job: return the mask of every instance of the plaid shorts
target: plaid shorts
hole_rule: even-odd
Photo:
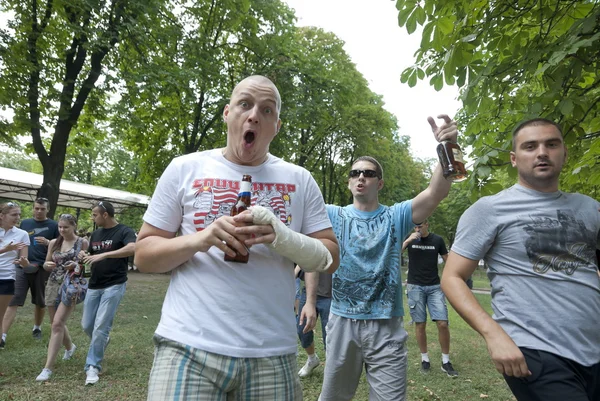
[[[295,354],[260,358],[235,358],[207,352],[154,335],[155,354],[148,387],[148,401],[178,400],[219,401],[302,401],[302,390],[296,370],[297,366]]]

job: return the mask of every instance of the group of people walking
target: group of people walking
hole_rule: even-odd
[[[70,360],[77,348],[66,325],[67,321],[77,304],[84,302],[82,328],[91,340],[85,364],[86,384],[93,384],[98,381],[105,348],[109,341],[109,335],[117,308],[124,294],[127,277],[127,258],[134,253],[135,233],[130,228],[118,223],[114,216],[114,207],[108,202],[99,202],[92,210],[92,217],[98,228],[89,239],[77,235],[77,220],[72,214],[61,214],[57,222],[48,218],[48,198],[37,198],[34,203],[34,218],[23,220],[18,228],[21,210],[18,204],[10,202],[0,204],[0,313],[2,328],[1,350],[9,345],[8,332],[14,320],[19,306],[23,306],[28,292],[35,307],[34,322],[32,336],[39,340],[43,337],[41,328],[46,306],[49,313],[51,328],[46,364],[35,380],[45,381],[51,378],[59,351],[64,346],[63,360]],[[91,266],[91,276],[86,278],[84,264]]]
[[[346,206],[326,205],[312,174],[269,153],[269,146],[281,127],[281,99],[277,87],[265,76],[250,76],[236,85],[222,115],[227,128],[227,146],[174,158],[159,180],[135,245],[135,263],[141,272],[170,273],[170,282],[154,337],[155,353],[148,388],[148,400],[302,400],[302,391],[297,368],[297,322],[308,332],[316,323],[314,287],[298,322],[294,320],[294,265],[300,266],[306,275],[332,273],[331,305],[326,330],[326,361],[320,401],[352,400],[364,369],[369,386],[369,400],[406,400],[407,383],[407,353],[400,257],[402,250],[408,247],[415,263],[440,254],[446,262],[441,282],[437,273],[410,268],[407,301],[415,324],[424,372],[431,368],[425,335],[426,307],[437,324],[442,352],[441,369],[452,378],[458,375],[449,358],[450,341],[445,295],[461,316],[485,338],[492,361],[519,400],[561,400],[592,401],[600,398],[600,320],[591,318],[600,308],[600,280],[596,250],[600,248],[600,204],[589,197],[560,191],[557,184],[567,153],[559,125],[541,118],[526,121],[514,130],[511,163],[518,170],[518,184],[494,196],[481,198],[462,216],[450,253],[428,230],[427,219],[450,191],[451,181],[444,178],[439,164],[433,172],[429,186],[415,197],[390,206],[380,205],[378,196],[385,183],[381,163],[369,155],[356,158],[345,177],[353,202]],[[107,230],[120,231],[106,204],[98,203],[93,215],[103,234],[94,232],[85,261],[92,262],[92,276],[84,308],[83,328],[93,338],[86,363],[88,382],[96,380],[114,313],[125,289],[126,269],[115,271],[106,258],[123,258],[132,252],[134,237],[123,230],[121,249],[100,254],[109,243]],[[27,265],[28,236],[12,229],[19,212],[5,204],[1,212],[4,237],[0,253],[11,253],[10,264]],[[493,318],[477,303],[466,283],[482,258],[486,263],[491,281]],[[228,206],[235,204],[242,176],[252,175],[250,209],[231,217]],[[457,142],[457,124],[446,115],[440,115],[441,125],[428,118],[435,140]],[[75,349],[58,322],[53,351],[63,343],[68,351]],[[100,300],[111,296],[108,321],[98,322]],[[248,263],[234,263],[224,258],[249,254]],[[65,252],[73,238],[67,234],[62,244],[58,252]],[[1,294],[10,292],[8,280],[1,280]],[[66,305],[53,316],[65,316],[70,306]],[[308,337],[303,345],[310,354],[312,342]],[[0,306],[8,303],[7,296],[0,294]]]

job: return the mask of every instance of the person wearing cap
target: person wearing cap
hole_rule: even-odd
[[[45,288],[50,273],[44,270],[42,266],[45,260],[49,242],[59,236],[57,222],[47,217],[49,202],[47,198],[40,197],[34,201],[33,210],[33,218],[26,219],[21,222],[20,228],[28,233],[30,241],[28,252],[29,265],[23,268],[15,267],[15,292],[2,321],[2,337],[0,341],[0,346],[5,348],[8,332],[14,321],[18,308],[24,305],[28,292],[31,291],[31,303],[35,305],[34,314],[34,323],[32,331],[33,339],[42,340],[42,325],[46,310],[45,295]]]
[[[95,384],[98,380],[105,349],[108,344],[110,332],[117,309],[125,293],[128,267],[128,257],[134,254],[136,237],[134,231],[130,228],[117,222],[113,205],[105,201],[100,201],[92,210],[92,219],[99,228],[92,233],[89,243],[89,254],[82,251],[80,258],[86,263],[91,263],[91,275],[87,294],[85,299],[82,320],[82,328],[91,339],[90,345],[85,364],[86,378],[85,384]]]

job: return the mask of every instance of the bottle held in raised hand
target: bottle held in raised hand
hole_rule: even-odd
[[[243,175],[240,187],[240,191],[235,204],[231,210],[230,216],[234,216],[248,209],[251,205],[252,177],[249,175]],[[236,252],[236,256],[232,257],[226,254],[224,256],[224,261],[229,261],[243,263],[247,263],[249,259],[249,252],[245,255]]]
[[[466,180],[467,176],[467,172],[465,168],[463,154],[461,149],[458,144],[448,141],[441,141],[437,147],[437,151],[440,163],[442,167],[444,178],[451,178],[453,182],[460,182]]]

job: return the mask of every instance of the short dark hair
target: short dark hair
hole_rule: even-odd
[[[523,129],[527,127],[536,126],[544,126],[551,125],[555,127],[559,132],[562,137],[563,132],[560,126],[555,122],[545,118],[533,118],[535,119],[530,119],[522,122],[518,124],[516,128],[513,130],[512,137],[512,150],[515,151],[516,147],[516,142],[515,140],[519,132]]]
[[[48,198],[43,197],[39,197],[35,199],[34,203],[40,204],[42,205],[46,205],[46,207],[49,203],[49,202]]]
[[[95,207],[102,209],[107,212],[110,217],[114,217],[115,211],[113,206],[110,202],[106,201],[99,201]]]
[[[376,172],[379,179],[383,179],[383,170],[381,164],[374,158],[370,156],[361,156],[359,157],[353,161],[352,166],[360,161],[364,161],[372,163],[375,167]]]

